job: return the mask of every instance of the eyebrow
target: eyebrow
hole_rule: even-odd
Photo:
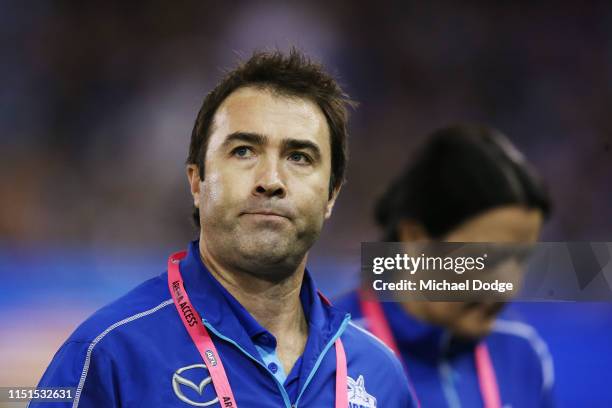
[[[266,136],[261,134],[248,132],[233,132],[226,137],[222,145],[223,147],[227,147],[231,144],[235,142],[244,142],[249,143],[255,145],[265,145],[269,139]]]
[[[265,145],[268,141],[268,137],[259,133],[245,132],[238,131],[230,134],[226,137],[222,145],[225,149],[226,148],[233,143],[238,142],[244,142],[259,146]],[[309,150],[313,155],[315,160],[319,161],[321,157],[321,151],[317,144],[308,140],[291,138],[282,140],[282,151],[299,150]]]

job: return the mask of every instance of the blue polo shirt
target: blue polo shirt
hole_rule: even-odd
[[[476,342],[453,338],[447,330],[418,320],[406,313],[399,303],[389,302],[381,302],[382,309],[396,342],[415,389],[416,394],[423,407],[445,407],[454,408],[483,406],[475,361],[475,352]],[[484,340],[488,349],[498,384],[502,407],[509,408],[551,407],[554,376],[552,360],[546,345],[532,327],[520,321],[507,319],[512,315],[512,310],[506,310],[502,317],[498,318],[492,331]],[[335,302],[336,307],[341,308],[351,313],[355,322],[365,328],[369,328],[369,323],[363,316],[357,292],[353,292]]]
[[[277,342],[276,338],[271,333],[258,323],[244,307],[213,277],[204,265],[203,270],[211,285],[222,294],[232,312],[236,317],[239,325],[243,327],[247,334],[250,338],[255,348],[270,371],[277,379],[280,383],[285,385],[288,390],[292,391],[291,396],[297,391],[296,382],[299,376],[303,356],[300,356],[296,361],[291,371],[289,379],[276,352]],[[310,312],[312,303],[320,300],[310,274],[306,271],[300,292],[300,299],[305,317],[308,322],[311,320]],[[313,334],[309,339],[316,339],[317,333],[316,327]],[[318,320],[322,317],[320,316],[311,316]],[[310,349],[306,346],[305,351]],[[312,330],[309,325],[309,332]]]
[[[306,270],[300,293],[300,299],[308,324],[309,332],[304,352],[289,373],[284,373],[275,351],[276,341],[209,272],[200,259],[198,240],[189,245],[188,255],[180,262],[180,269],[191,300],[211,335],[223,364],[238,407],[333,407],[335,399],[336,356],[334,342],[341,337],[346,353],[349,408],[370,408],[379,407],[402,408],[415,406],[402,366],[389,349],[377,339],[350,321],[350,315],[322,302],[310,274]],[[39,383],[39,387],[76,387],[76,399],[70,403],[31,403],[29,407],[161,407],[220,406],[204,362],[184,327],[168,291],[167,271],[145,282],[121,298],[98,311],[77,328],[57,352]]]

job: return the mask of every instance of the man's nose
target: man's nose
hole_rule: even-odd
[[[253,194],[256,195],[261,195],[269,197],[273,197],[284,198],[286,195],[286,186],[283,179],[282,170],[280,169],[281,163],[275,159],[269,159],[261,163],[256,183]]]

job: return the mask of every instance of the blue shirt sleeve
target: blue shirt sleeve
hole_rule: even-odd
[[[70,408],[74,406],[81,408],[98,407],[118,407],[118,393],[113,380],[113,364],[100,348],[90,348],[91,343],[87,342],[68,341],[60,348],[49,365],[38,385],[39,388],[58,387],[70,387],[75,388],[75,402],[31,402],[27,408]]]

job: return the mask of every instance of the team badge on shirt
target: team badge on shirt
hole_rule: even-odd
[[[347,378],[349,408],[376,408],[376,398],[368,393],[365,388],[364,379],[363,375],[359,375],[356,381],[350,377]]]

